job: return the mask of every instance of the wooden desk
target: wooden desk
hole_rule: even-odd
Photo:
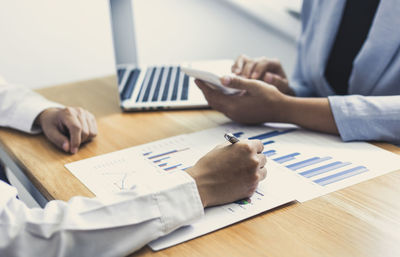
[[[316,199],[302,204],[293,204],[263,214],[202,237],[159,252],[152,252],[149,248],[145,247],[133,256],[271,256],[363,256],[400,256],[400,171],[389,174]],[[224,116],[211,110],[193,111],[176,111],[137,113],[121,113],[118,104],[114,77],[92,80],[38,90],[38,92],[51,99],[65,104],[82,106],[94,113],[97,118],[99,129],[99,136],[92,142],[82,147],[76,156],[62,153],[45,140],[42,135],[31,136],[7,129],[0,129],[0,143],[2,148],[48,200],[53,199],[69,200],[74,195],[94,196],[91,192],[64,168],[64,164],[78,160],[167,137],[213,127],[228,121]],[[400,154],[400,149],[387,143],[377,145]]]

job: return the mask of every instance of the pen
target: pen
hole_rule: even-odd
[[[224,138],[230,142],[231,144],[235,144],[235,143],[239,142],[239,139],[230,133],[225,133]]]

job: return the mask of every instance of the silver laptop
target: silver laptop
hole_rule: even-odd
[[[232,61],[226,60],[169,64],[159,64],[153,65],[139,64],[133,15],[132,0],[109,0],[110,6],[113,37],[120,101],[121,108],[125,111],[138,111],[168,109],[183,109],[208,108],[208,105],[202,93],[195,84],[193,78],[189,77],[182,72],[181,67],[189,67],[209,71],[218,74],[222,74],[229,71]]]

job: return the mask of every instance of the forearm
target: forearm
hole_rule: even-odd
[[[30,90],[25,88],[13,86],[0,82],[0,126],[5,126],[31,133],[39,131],[34,130],[34,121],[43,110],[53,107],[62,107],[61,105],[50,101]]]
[[[0,256],[27,256],[28,252],[33,256],[73,256],[79,254],[83,256],[120,256],[125,255],[139,248],[162,233],[161,229],[157,230],[157,222],[158,216],[156,208],[148,212],[148,217],[140,217],[134,221],[120,215],[114,209],[119,208],[134,215],[138,211],[128,207],[128,202],[118,201],[114,206],[102,203],[89,199],[75,199],[70,204],[53,201],[44,210],[38,209],[27,209],[19,199],[13,198],[4,208],[1,223],[1,231]],[[82,211],[74,211],[81,208],[85,206]],[[74,205],[81,205],[73,209]],[[97,245],[93,242],[102,242]],[[11,219],[15,222],[7,222]],[[153,238],[149,233],[153,233]]]
[[[327,98],[307,98],[286,96],[284,100],[282,111],[279,117],[279,122],[291,123],[295,124],[307,129],[328,133],[335,134],[339,134],[329,102]]]
[[[45,209],[28,209],[16,196],[16,189],[0,181],[0,191],[3,195],[0,199],[0,256],[26,256],[28,252],[32,256],[124,256],[138,249],[151,241],[172,231],[180,226],[188,224],[203,214],[203,208],[200,202],[195,183],[186,173],[175,173],[153,182],[155,186],[145,183],[136,184],[134,189],[92,199],[81,197],[72,198],[69,202],[52,201],[46,205]]]

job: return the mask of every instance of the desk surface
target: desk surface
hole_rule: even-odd
[[[202,237],[159,252],[152,252],[147,246],[132,256],[292,256],[400,256],[400,172],[397,171],[328,195],[300,204],[291,204],[263,214]],[[8,129],[0,129],[0,143],[7,153],[47,199],[56,199],[67,200],[76,195],[93,196],[91,192],[64,168],[64,164],[71,162],[171,136],[213,127],[228,121],[224,116],[211,110],[154,112],[142,113],[121,113],[118,103],[114,76],[38,90],[38,92],[50,99],[66,104],[85,107],[96,115],[99,128],[99,136],[91,143],[83,146],[76,155],[63,154],[44,139],[43,135],[31,136]],[[387,144],[376,144],[381,147],[400,154],[400,148]]]

